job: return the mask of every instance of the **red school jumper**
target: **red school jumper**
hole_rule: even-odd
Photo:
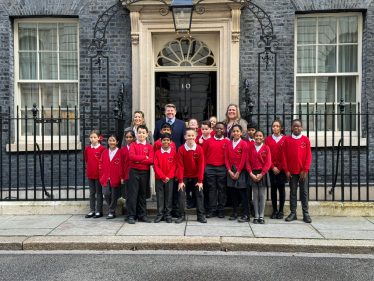
[[[167,178],[171,179],[174,178],[176,170],[177,164],[178,155],[177,154],[174,150],[170,148],[170,153],[166,152],[162,153],[161,149],[155,152],[154,163],[155,178],[163,181]]]
[[[148,143],[143,144],[135,142],[134,142],[130,145],[129,156],[129,167],[138,170],[150,170],[150,165],[152,165],[153,164],[154,156],[153,146]],[[148,159],[146,158],[148,155]]]
[[[299,174],[303,171],[308,174],[312,160],[310,141],[306,136],[303,136],[299,139],[295,139],[291,136],[286,137],[283,146],[283,169],[285,173],[289,172],[292,174]]]
[[[190,178],[194,178],[198,177],[198,183],[202,183],[204,175],[204,154],[203,150],[200,146],[196,145],[196,148],[193,152],[193,150],[186,151],[185,145],[182,145],[178,150],[178,165],[177,163],[178,174],[177,172],[179,183],[183,183],[183,177]]]
[[[196,138],[201,137],[202,133],[201,128],[199,128],[198,131],[198,137]],[[210,134],[210,135],[212,138],[215,134],[215,130],[213,129]]]
[[[270,149],[271,153],[272,163],[270,168],[273,169],[275,166],[280,172],[283,168],[283,145],[286,138],[286,136],[282,136],[282,137],[278,142],[278,143],[274,140],[272,136],[268,136],[265,141],[265,143]]]
[[[86,174],[88,179],[99,179],[99,162],[102,154],[105,149],[102,145],[98,145],[100,146],[96,148],[94,148],[90,145],[88,145],[85,149],[84,155],[85,161],[87,164]]]
[[[249,146],[248,152],[246,166],[248,172],[250,173],[254,170],[262,170],[261,174],[264,175],[268,172],[272,163],[271,162],[271,152],[269,147],[265,144],[264,143],[258,152],[257,151],[255,145],[250,147]]]
[[[225,150],[230,141],[228,139],[224,138],[221,140],[217,140],[213,137],[211,137],[204,142],[203,147],[205,163],[205,167],[208,165],[216,166],[220,166],[225,165]]]
[[[160,150],[162,146],[161,141],[161,139],[160,139],[155,142],[153,148],[155,154],[156,152],[156,151]],[[171,142],[170,145],[171,149],[175,151],[176,151],[176,147],[174,142]]]
[[[247,144],[248,149],[250,146],[254,146],[255,145],[255,141],[254,140],[250,140],[248,137],[245,141]]]
[[[122,161],[122,165],[124,174],[124,179],[127,180],[129,179],[129,168],[130,170],[129,161],[129,147],[130,146],[126,145],[125,146],[121,148],[121,152],[122,156],[121,157]]]
[[[102,154],[99,162],[100,178],[100,182],[102,186],[106,186],[108,182],[109,178],[110,180],[110,186],[113,187],[118,187],[120,184],[121,179],[124,179],[123,169],[121,157],[121,151],[119,148],[117,151],[112,160],[113,161],[110,161],[109,150],[111,149],[106,149]]]
[[[230,171],[234,163],[238,173],[240,173],[245,167],[247,155],[247,146],[246,142],[241,139],[240,140],[240,141],[235,148],[234,150],[233,145],[233,140],[229,141],[225,151],[225,161],[226,167],[228,171]]]
[[[206,139],[201,135],[199,136],[195,139],[195,143],[201,147],[203,147],[204,143],[211,138],[211,136]],[[201,138],[203,141],[203,142],[201,145],[199,141]]]

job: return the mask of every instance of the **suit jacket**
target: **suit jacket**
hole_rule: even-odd
[[[186,128],[186,123],[181,120],[177,119],[176,118],[172,128],[172,140],[175,144],[178,152],[179,147],[185,143],[184,134],[185,136]],[[155,143],[161,136],[160,133],[161,125],[166,122],[165,118],[156,122],[155,127],[154,135],[154,139]]]

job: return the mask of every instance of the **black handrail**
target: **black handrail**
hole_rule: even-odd
[[[336,164],[337,162],[336,169],[334,183],[332,187],[329,192],[329,194],[332,194],[335,190],[337,180],[338,172],[339,164],[338,166],[339,161],[340,147],[341,147],[342,139],[340,139],[338,143],[337,150],[338,148],[337,155],[337,159]]]
[[[45,194],[45,196],[51,199],[52,197],[53,199],[53,193],[52,195],[46,190],[44,180],[44,165],[43,165],[40,152],[41,152],[40,148],[38,144],[39,143],[35,143],[34,148],[35,149],[37,148],[39,152],[38,155],[39,156],[40,170],[42,185],[42,189]]]

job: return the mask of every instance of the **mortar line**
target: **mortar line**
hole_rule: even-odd
[[[363,217],[364,219],[373,224],[374,224],[374,222],[373,222],[368,219],[366,218],[368,217]]]
[[[248,222],[248,224],[250,228],[254,238],[258,238],[255,236],[255,234],[251,226],[250,222]]]
[[[184,235],[182,236],[186,236],[187,225],[189,216],[188,214],[187,214],[186,213],[187,217],[185,224]]]
[[[323,239],[325,239],[327,238],[323,235],[322,234],[318,229],[314,227],[312,223],[310,224],[309,224],[315,231],[323,237]]]
[[[60,226],[65,222],[71,218],[73,217],[73,215],[69,215],[71,216],[69,217],[65,220],[60,223],[59,225],[54,228],[52,228],[52,230],[45,235],[43,236],[48,236],[52,231],[56,229]]]
[[[125,227],[123,226],[127,223],[125,222],[127,221],[123,220],[123,224],[122,225],[116,232],[114,235],[115,236],[117,236],[118,232],[123,228],[121,227]]]

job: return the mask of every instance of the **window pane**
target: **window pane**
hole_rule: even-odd
[[[335,77],[317,77],[317,102],[334,102],[335,100]]]
[[[35,84],[27,83],[25,84],[20,84],[21,98],[21,109],[24,109],[26,105],[28,110],[31,110],[32,107],[35,102],[38,107],[40,106],[39,99],[39,84]],[[29,111],[28,114],[29,116]]]
[[[53,129],[53,134],[54,136],[58,136],[59,134],[59,123],[47,123],[45,124],[44,125],[44,129],[45,135],[50,136]],[[51,116],[51,110],[49,109],[45,109],[45,118],[48,119],[52,118],[54,119],[59,117],[58,110],[53,110]]]
[[[37,53],[35,52],[26,52],[24,53],[19,53],[19,75],[20,79],[28,79],[32,80],[37,79]]]
[[[73,23],[59,23],[59,50],[62,51],[77,51],[77,24]]]
[[[305,103],[309,102],[310,103],[314,103],[314,77],[298,77],[296,81],[297,92],[296,90],[297,95],[296,102],[299,103]]]
[[[77,106],[78,108],[78,85],[76,84],[61,84],[61,107],[63,108],[67,108],[65,107],[69,106],[69,108],[74,108],[74,106]]]
[[[318,46],[318,72],[321,73],[332,73],[336,72],[336,46]]]
[[[317,127],[319,131],[324,131],[326,126],[326,131],[332,131],[333,129],[333,121],[334,115],[332,114],[333,112],[333,105],[327,105],[326,108],[326,117],[325,114],[325,108],[324,104],[320,104],[322,105],[318,105],[317,112]],[[326,125],[325,122],[325,118],[326,120]]]
[[[77,80],[78,78],[78,68],[77,53],[61,53],[59,54],[60,58],[60,79],[65,80]]]
[[[339,20],[339,42],[342,43],[357,43],[358,41],[358,17],[356,16],[350,16],[348,17],[340,17]]]
[[[315,44],[316,42],[316,18],[298,18],[297,21],[297,43],[298,45],[305,44]]]
[[[336,43],[336,39],[337,31],[336,33],[337,27],[337,18],[335,17],[322,17],[318,18],[318,40],[319,44],[334,44]]]
[[[345,77],[338,77],[337,85],[338,89],[338,100],[336,101],[340,102],[341,98],[343,97],[345,103],[352,102],[356,102],[356,76],[347,76]]]
[[[346,102],[345,111],[343,117],[343,123],[344,131],[349,131],[350,129],[351,128],[353,132],[354,131],[356,130],[356,104],[352,104],[352,108],[349,103],[348,105]],[[339,114],[338,119],[338,131],[341,131],[341,117]],[[350,114],[350,107],[352,110],[352,114]]]
[[[19,50],[27,50],[25,51],[33,50],[37,50],[37,24],[23,23],[19,23],[18,28],[19,48]]]
[[[65,110],[62,110],[61,115],[61,116],[63,119],[61,124],[60,125],[61,134],[66,136],[68,131],[70,136],[76,135],[75,134],[75,119],[74,121],[75,115],[74,110],[70,110],[69,108],[69,112]],[[67,118],[69,117],[69,123],[67,119]]]
[[[315,46],[308,46],[306,47],[298,47],[297,50],[297,72],[300,73],[315,73],[315,67],[316,51]]]
[[[28,107],[27,118],[27,136],[33,136],[34,126],[33,116],[31,112],[30,113],[29,109]],[[26,121],[25,117],[26,113],[23,109],[21,112],[21,126],[20,128],[21,132],[21,136],[26,136]],[[39,133],[36,135],[39,135],[40,124],[36,124],[36,131]],[[33,138],[28,138],[28,142],[32,142],[33,140]]]
[[[41,84],[41,95],[44,107],[45,107],[45,109],[53,107],[54,108],[58,108],[59,104],[59,85],[57,84]]]
[[[302,120],[303,128],[303,130],[307,131],[309,129],[309,131],[314,131],[314,105],[309,105],[309,123],[307,122],[308,120],[307,107],[306,105],[301,107],[301,117],[299,107],[297,107],[297,111],[295,115],[296,116]],[[309,124],[309,128],[308,127]]]
[[[50,50],[57,51],[57,24],[49,23],[40,23],[39,26],[39,50]]]
[[[344,46],[339,46],[339,72],[357,72],[358,70],[358,64],[357,66],[358,58],[358,46],[356,45],[342,45]]]
[[[40,79],[58,79],[58,68],[57,53],[45,52],[38,54],[40,55],[39,59],[40,67],[39,66],[40,76],[39,74]]]

